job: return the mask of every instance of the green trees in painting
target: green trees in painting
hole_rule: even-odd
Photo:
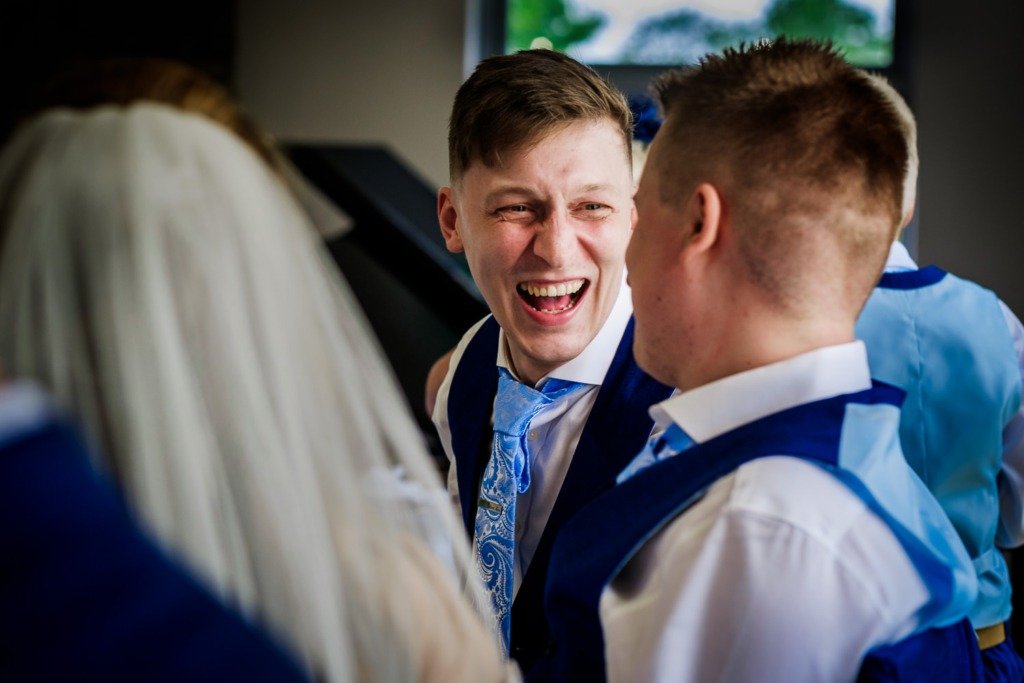
[[[726,21],[686,8],[651,16],[642,22],[622,46],[618,62],[638,64],[669,64],[692,63],[705,53],[768,37],[783,35],[793,38],[809,37],[830,39],[852,63],[867,66],[885,66],[891,62],[891,27],[878,27],[871,11],[846,0],[766,0],[764,13],[752,21]],[[508,0],[508,50],[525,49],[538,37],[549,39],[554,50],[566,51],[593,38],[608,20],[599,12],[586,12],[575,7],[571,0]]]
[[[605,22],[604,16],[599,13],[578,13],[573,11],[564,0],[509,0],[507,16],[507,48],[509,52],[532,47],[534,39],[541,38],[550,41],[552,49],[564,52],[574,45],[588,40]]]
[[[844,51],[847,59],[853,64],[886,64],[891,61],[891,40],[876,33],[873,15],[867,10],[839,0],[775,0],[766,13],[766,25],[769,36],[785,35],[792,38],[828,38]]]
[[[622,52],[621,60],[626,63],[637,64],[680,64],[696,62],[702,55],[744,42],[752,42],[764,36],[763,24],[755,22],[727,22],[710,17],[696,10],[685,9],[650,17],[640,24],[626,42]]]

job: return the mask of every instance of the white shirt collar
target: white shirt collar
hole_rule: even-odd
[[[896,240],[891,245],[885,266],[885,271],[890,272],[894,271],[917,270],[918,266],[911,257],[908,250],[900,241]]]
[[[550,377],[593,385],[600,385],[604,380],[632,313],[632,304],[630,291],[624,277],[616,300],[604,324],[594,338],[579,355],[555,369],[540,380],[538,384]],[[511,369],[507,353],[507,343],[504,330],[499,330],[497,366]]]
[[[774,413],[807,403],[870,388],[871,382],[865,345],[859,341],[819,348],[789,359],[729,376],[673,396],[649,409],[658,430],[673,421],[698,444],[743,425]]]

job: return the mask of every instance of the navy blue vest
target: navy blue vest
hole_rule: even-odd
[[[782,454],[808,459],[828,468],[890,525],[929,586],[939,586],[937,603],[942,603],[942,585],[952,592],[948,568],[928,561],[927,552],[912,552],[921,545],[919,540],[901,527],[877,504],[860,481],[835,467],[839,453],[840,435],[848,403],[900,405],[902,391],[877,382],[871,390],[801,405],[749,423],[686,451],[686,456],[670,458],[652,466],[595,499],[564,527],[551,556],[551,570],[545,596],[545,608],[556,648],[527,673],[529,681],[553,680],[596,681],[605,680],[604,643],[597,606],[603,589],[651,537],[702,496],[707,487],[745,463],[761,457]],[[970,681],[981,675],[980,655],[970,624],[966,620],[951,627],[926,631],[898,645],[880,649],[865,663],[863,680]],[[930,653],[932,646],[945,649]]]
[[[65,425],[46,425],[0,445],[0,681],[225,681],[304,682],[310,679],[289,656],[260,631],[220,603],[137,529],[115,488],[95,473],[75,433]]]
[[[600,493],[612,487],[618,474],[645,444],[653,425],[647,408],[671,396],[672,389],[661,384],[638,368],[632,354],[634,321],[630,319],[583,431],[557,499],[512,607],[510,654],[525,671],[552,645],[543,608],[543,592],[547,579],[551,550],[558,531],[573,514]],[[497,388],[496,360],[499,325],[490,317],[469,343],[456,370],[449,393],[448,415],[463,517],[469,535],[473,535],[479,486],[489,456],[492,437],[491,419]]]

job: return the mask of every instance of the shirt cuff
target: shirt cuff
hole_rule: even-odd
[[[29,433],[38,430],[55,419],[58,413],[48,396],[38,385],[24,380],[0,385],[0,448]]]

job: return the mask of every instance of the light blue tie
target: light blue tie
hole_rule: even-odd
[[[675,455],[692,446],[695,442],[689,435],[676,424],[671,424],[660,436],[653,436],[648,441],[645,447],[618,476],[616,481],[620,484],[650,466]]]
[[[498,631],[501,635],[507,654],[510,638],[510,615],[514,586],[516,498],[530,486],[530,467],[525,436],[531,421],[542,409],[583,388],[584,384],[549,378],[540,391],[516,381],[506,369],[499,367],[499,381],[494,413],[494,436],[490,458],[483,475],[475,522],[474,549],[483,580],[491,598]]]

